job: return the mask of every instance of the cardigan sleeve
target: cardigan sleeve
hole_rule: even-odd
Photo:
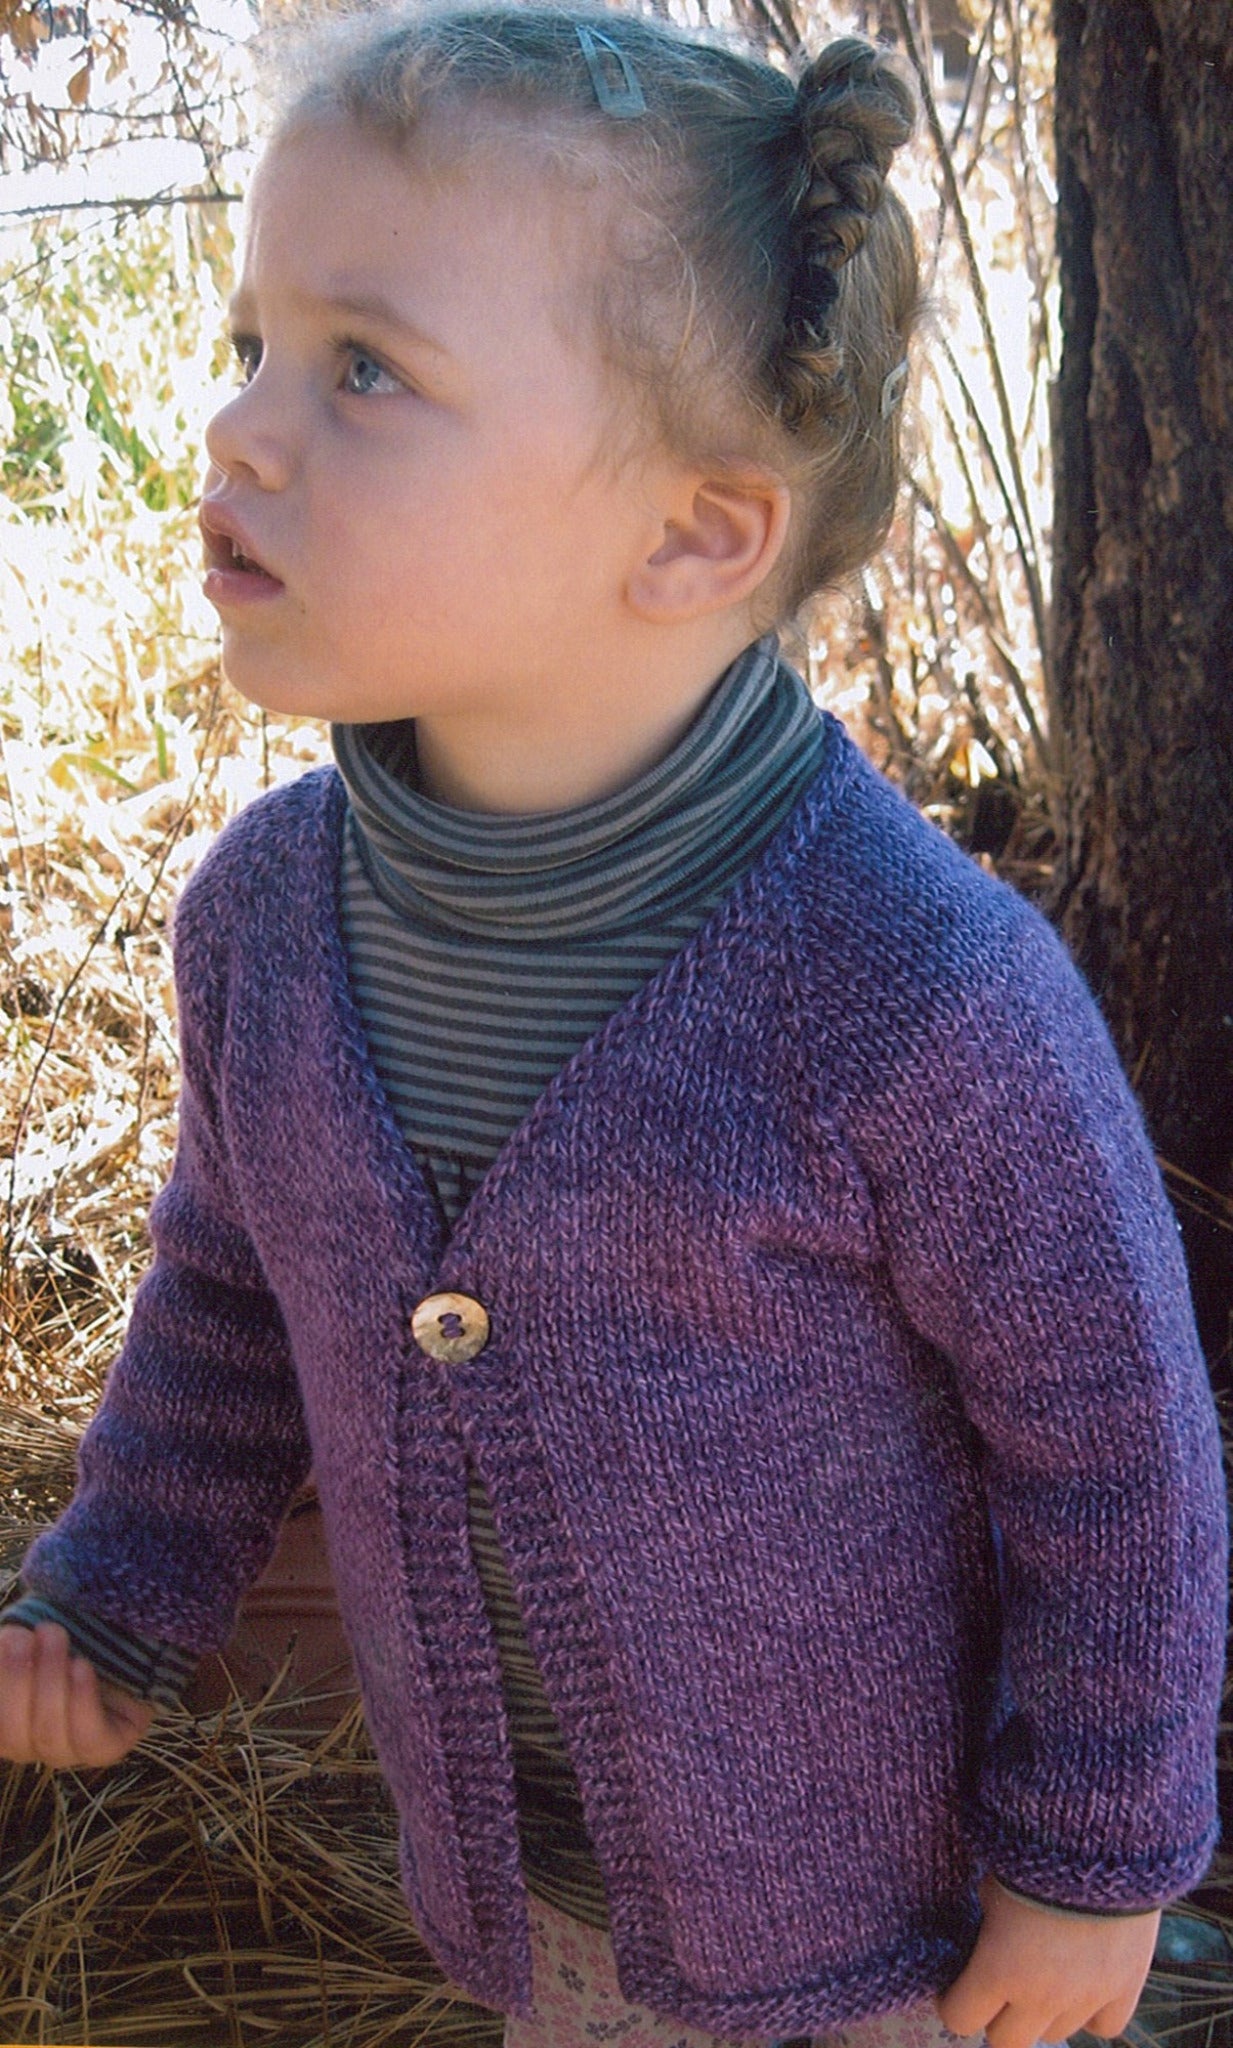
[[[77,1492],[58,1522],[36,1540],[21,1566],[24,1592],[141,1637],[199,1655],[226,1645],[243,1592],[269,1560],[286,1505],[310,1468],[310,1451],[286,1330],[245,1225],[228,1160],[216,1096],[218,1059],[226,1014],[226,905],[216,902],[207,860],[185,891],[174,925],[181,1064],[178,1136],[172,1175],[150,1211],[153,1264],[137,1291],[124,1345],[108,1376],[101,1405],[79,1445]]]
[[[868,1086],[860,1143],[896,1293],[910,1322],[950,1363],[985,1485],[1000,1573],[1002,1658],[968,1817],[974,1854],[1008,1887],[1042,1903],[1109,1911],[1147,1911],[1185,1893],[1203,1876],[1217,1840],[1216,1742],[1226,1630],[1228,1523],[1217,1412],[1194,1325],[1178,1232],[1138,1109],[1091,994],[1046,920],[1019,902],[1000,914],[1000,934],[950,972]]]

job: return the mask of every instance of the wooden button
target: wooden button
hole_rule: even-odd
[[[460,1293],[442,1292],[425,1297],[412,1314],[412,1333],[419,1348],[429,1357],[440,1362],[454,1365],[474,1358],[487,1342],[490,1327],[488,1315],[482,1305],[472,1297]]]

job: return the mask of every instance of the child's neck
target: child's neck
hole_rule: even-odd
[[[687,730],[715,684],[754,635],[747,625],[726,621],[727,629],[702,634],[687,652],[677,643],[665,661],[642,656],[624,665],[591,668],[554,683],[539,678],[527,699],[470,714],[416,717],[417,758],[422,791],[434,801],[460,809],[499,814],[528,814],[569,809],[599,800],[629,785],[667,755]]]

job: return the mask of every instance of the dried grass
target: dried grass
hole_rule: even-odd
[[[105,237],[40,226],[10,270],[0,334],[26,338],[10,388],[28,436],[0,494],[0,1593],[30,1541],[70,1494],[74,1444],[95,1406],[148,1253],[142,1221],[170,1163],[177,1061],[167,928],[172,900],[206,843],[248,798],[327,755],[318,729],[265,718],[233,697],[217,675],[215,621],[197,592],[194,460],[217,389],[230,245],[226,212],[178,209],[167,220],[119,219]],[[117,1770],[79,1775],[0,1769],[0,2038],[6,2041],[337,2048],[500,2038],[498,2021],[450,1998],[410,1926],[397,1882],[395,1819],[354,1707],[322,1738],[287,1731],[285,1685],[258,1704],[165,1717]],[[1054,856],[1039,627],[1048,491],[1045,391],[1057,357],[1045,134],[1040,125],[1043,3],[981,9],[976,90],[937,116],[908,172],[909,200],[926,225],[931,287],[948,340],[928,351],[909,430],[910,487],[887,554],[851,596],[822,607],[794,651],[820,698],[936,821],[1030,897],[1044,894]],[[1132,2040],[1150,2026],[1177,2048],[1233,2048],[1233,1857],[1225,1854],[1171,1925],[1207,1953],[1154,1970]],[[1011,348],[1028,366],[1017,385],[988,363],[988,334],[972,310],[971,266],[978,265],[991,324],[1003,337],[1025,263],[1033,312]],[[91,363],[140,459],[85,404],[72,322],[88,307]],[[151,303],[178,306],[175,326],[141,315]],[[1233,1729],[1224,1730],[1222,1771],[1233,1771]]]
[[[3,2041],[243,2048],[255,2042],[286,2048],[447,2048],[450,2042],[497,2048],[500,2020],[451,1993],[414,1932],[398,1883],[395,1815],[355,1699],[342,1695],[333,1727],[312,1736],[287,1729],[282,1712],[309,1697],[278,1676],[264,1699],[195,1717],[184,1710],[159,1718],[139,1749],[112,1771],[56,1773],[0,1767],[0,1859],[4,1872],[4,1918],[0,1941],[0,2037]],[[0,1499],[22,1506],[0,1521],[0,1601],[35,1528],[53,1518],[72,1492],[77,1430],[30,1410],[0,1405]]]

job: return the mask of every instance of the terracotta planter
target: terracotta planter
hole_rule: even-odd
[[[320,1505],[311,1479],[293,1498],[268,1567],[245,1595],[231,1641],[223,1653],[203,1659],[186,1694],[186,1703],[194,1713],[222,1708],[232,1696],[232,1683],[246,1703],[258,1703],[290,1652],[291,1664],[277,1697],[306,1692],[303,1702],[278,1708],[279,1724],[309,1732],[323,1732],[334,1726],[358,1692],[358,1684],[342,1625],[325,1546]]]

